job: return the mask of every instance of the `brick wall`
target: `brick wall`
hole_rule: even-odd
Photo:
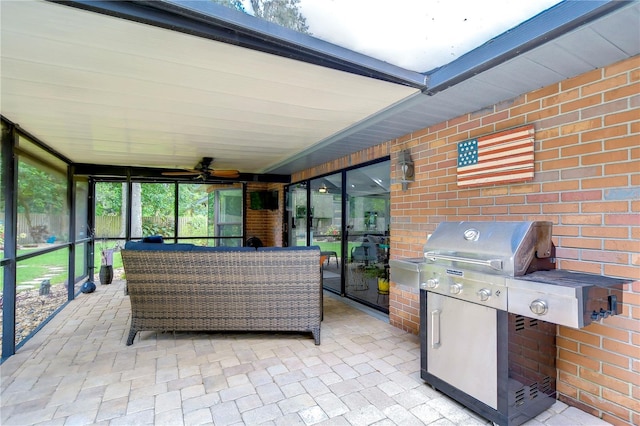
[[[249,182],[247,186],[245,204],[247,206],[246,213],[246,239],[253,237],[257,237],[263,242],[264,246],[282,246],[282,223],[284,192],[284,184],[270,184],[254,182]],[[250,204],[250,192],[265,191],[278,191],[279,201],[277,210],[253,210],[249,208]]]
[[[392,204],[391,249],[392,257],[420,257],[427,236],[440,221],[477,220],[545,220],[553,222],[553,240],[557,246],[558,268],[640,280],[640,58],[636,57],[523,95],[515,99],[425,129],[391,142],[392,175],[399,150],[409,149],[416,167],[416,181],[404,192],[399,182],[392,186]],[[615,424],[640,424],[640,281],[625,289],[623,313],[580,330],[558,327],[558,389],[560,399]],[[456,183],[457,142],[518,126],[532,123],[535,128],[535,179],[526,183],[459,189]],[[392,285],[390,320],[397,327],[414,332],[418,331],[417,292]]]

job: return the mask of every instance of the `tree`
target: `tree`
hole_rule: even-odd
[[[306,23],[306,19],[299,10],[299,0],[251,0],[252,7],[256,16],[270,22],[278,24],[284,27],[292,29],[302,33],[308,33],[308,27]]]
[[[308,33],[308,27],[306,23],[306,19],[299,10],[299,0],[250,0],[255,16],[265,20],[302,33]],[[241,0],[210,0],[216,3],[247,13]]]
[[[18,166],[18,190],[17,197],[18,213],[22,214],[27,224],[33,242],[43,242],[50,232],[57,231],[48,229],[46,225],[34,225],[31,214],[45,214],[50,216],[67,214],[67,187],[65,174],[51,168],[33,165],[21,159]]]
[[[246,10],[245,10],[241,0],[211,0],[214,2],[218,4],[220,4],[230,8],[238,10],[246,13]]]

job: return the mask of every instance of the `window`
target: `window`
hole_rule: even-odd
[[[225,185],[179,184],[178,221],[178,238],[182,241],[200,245],[217,246],[242,246],[243,238],[243,219],[242,184]]]

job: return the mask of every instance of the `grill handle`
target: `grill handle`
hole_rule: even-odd
[[[442,260],[472,264],[486,266],[499,271],[503,269],[502,259],[497,259],[479,260],[466,258],[455,256],[437,254],[434,252],[426,252],[424,256],[427,259],[433,261]]]
[[[440,345],[440,316],[441,310],[433,310],[431,313],[431,321],[432,331],[431,335],[432,339],[431,340],[431,348],[437,349]]]

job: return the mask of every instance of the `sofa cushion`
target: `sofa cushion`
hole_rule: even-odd
[[[259,251],[292,251],[315,250],[319,251],[321,247],[317,246],[294,246],[292,247],[260,247],[256,249]]]
[[[254,252],[256,248],[248,247],[227,247],[221,246],[219,247],[201,246],[194,245],[191,251],[196,252],[245,252],[249,251]]]
[[[155,235],[151,236],[148,236],[143,238],[142,242],[149,243],[163,243],[163,236],[159,235]]]
[[[193,244],[185,243],[165,244],[149,243],[137,241],[128,241],[125,245],[125,250],[138,250],[161,251],[191,251],[194,246]]]

